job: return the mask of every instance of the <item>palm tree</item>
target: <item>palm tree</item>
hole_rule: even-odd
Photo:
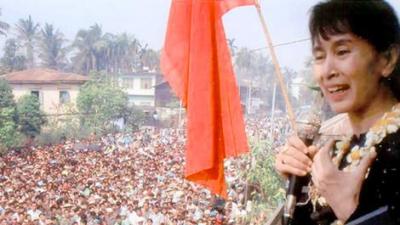
[[[141,58],[142,66],[148,68],[149,71],[159,71],[160,57],[160,53],[152,49],[145,49],[142,53]]]
[[[120,73],[122,72],[127,73],[132,72],[133,68],[135,68],[135,64],[139,59],[139,53],[141,46],[140,42],[136,38],[125,33],[115,35],[108,33],[103,36],[103,40],[107,43],[100,54],[104,60],[105,67],[108,72],[116,73]]]
[[[0,35],[2,35],[7,36],[7,35],[6,33],[9,28],[9,24],[5,22],[1,21],[0,22]],[[1,15],[1,7],[0,9],[0,17]]]
[[[9,73],[9,72],[22,70],[26,68],[26,61],[25,57],[17,54],[19,47],[16,40],[14,39],[7,39],[4,46],[3,51],[3,56],[0,60],[1,68],[1,72],[4,73]]]
[[[101,71],[99,70],[104,70],[110,73],[128,73],[137,70],[141,70],[143,63],[142,57],[146,57],[146,63],[151,61],[154,65],[154,57],[151,58],[151,55],[156,55],[151,52],[145,54],[147,50],[147,46],[143,48],[141,44],[134,36],[124,33],[116,35],[109,33],[103,34],[101,28],[97,23],[89,28],[89,30],[80,30],[77,34],[72,46],[78,51],[72,59],[77,71],[87,74],[92,70]]]
[[[66,62],[66,58],[67,48],[63,47],[65,40],[62,33],[54,29],[53,25],[48,24],[46,23],[44,28],[42,29],[40,34],[39,51],[40,51],[39,56],[42,61],[42,66],[49,68],[56,69],[61,69],[65,66]]]
[[[118,47],[120,52],[121,62],[121,67],[123,71],[127,72],[131,72],[137,70],[137,62],[140,61],[140,50],[142,46],[140,42],[134,36],[130,36],[126,34],[123,34],[119,36],[118,41]]]
[[[35,41],[36,40],[39,27],[39,23],[34,23],[30,15],[29,15],[28,19],[20,19],[16,25],[17,35],[18,40],[21,41],[26,49],[26,53],[27,63],[28,68],[33,68],[34,66],[34,51],[33,53]]]
[[[76,48],[78,52],[76,54],[72,59],[74,65],[76,70],[85,74],[87,74],[92,70],[98,71],[100,68],[99,62],[100,56],[99,52],[103,51],[106,44],[102,38],[102,29],[97,23],[89,28],[89,30],[79,30],[77,34],[73,43],[72,47]]]

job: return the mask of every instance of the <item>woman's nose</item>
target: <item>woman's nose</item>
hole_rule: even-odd
[[[337,76],[338,75],[338,71],[335,65],[335,63],[333,59],[331,57],[327,56],[327,57],[324,61],[322,66],[322,70],[320,75],[321,75],[320,79],[324,79],[329,80]]]

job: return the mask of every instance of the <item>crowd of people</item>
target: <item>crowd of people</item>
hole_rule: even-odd
[[[273,146],[278,146],[286,141],[286,134],[291,132],[291,128],[288,122],[288,117],[284,116],[277,115],[273,117],[261,114],[259,115],[246,118],[246,131],[247,135],[250,139],[253,138],[257,141],[264,140],[269,140]]]
[[[243,164],[243,160],[227,160],[226,165],[226,174],[229,187],[228,199],[224,200],[212,194],[207,190],[184,179],[183,175],[184,159],[185,131],[180,129],[168,129],[154,130],[149,129],[130,134],[112,134],[99,138],[94,137],[83,140],[67,140],[62,144],[50,146],[31,147],[12,152],[0,158],[0,224],[117,224],[152,224],[156,225],[167,224],[237,224],[251,209],[251,203],[246,197],[244,180],[240,179],[237,168]]]

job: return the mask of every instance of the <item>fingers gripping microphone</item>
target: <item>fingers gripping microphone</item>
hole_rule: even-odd
[[[284,207],[283,220],[283,225],[291,225],[293,222],[293,217],[297,201],[301,193],[303,186],[306,186],[309,180],[307,176],[302,177],[291,175],[289,178],[287,187],[286,200]],[[304,143],[307,147],[311,145],[316,137],[317,137],[321,122],[318,115],[310,113],[305,119],[298,122],[298,136]]]

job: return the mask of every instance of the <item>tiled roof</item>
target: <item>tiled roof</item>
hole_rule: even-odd
[[[71,73],[67,73],[50,69],[36,68],[35,69],[31,69],[19,71],[14,72],[0,76],[6,80],[11,84],[82,84],[89,80],[87,76]]]

